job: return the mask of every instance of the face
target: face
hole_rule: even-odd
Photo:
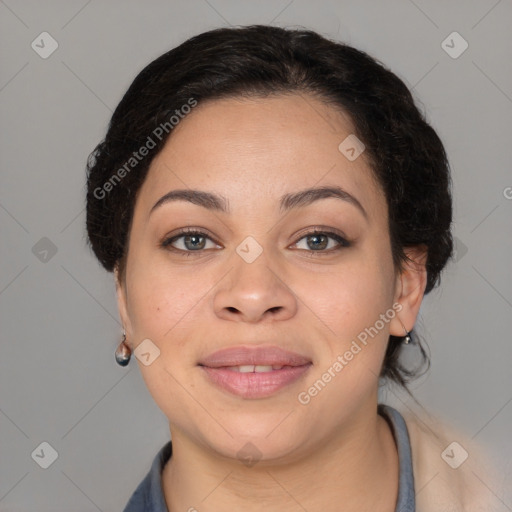
[[[152,361],[148,366],[136,358],[151,395],[169,420],[173,439],[183,438],[227,458],[234,458],[248,441],[257,447],[263,460],[286,460],[314,450],[332,436],[349,428],[375,408],[380,371],[389,334],[404,335],[399,319],[411,329],[420,303],[409,300],[402,276],[393,267],[385,197],[374,179],[364,153],[351,162],[338,147],[354,130],[347,117],[308,95],[289,95],[255,99],[222,99],[199,104],[174,130],[163,150],[155,158],[137,197],[130,234],[125,277],[118,285],[119,306],[129,345],[134,349],[144,340]],[[235,368],[219,370],[209,356],[223,348],[249,349],[217,364],[258,365],[253,350],[275,347],[298,354],[302,359],[279,371],[263,367],[261,373],[234,372]],[[208,192],[219,199],[200,202],[166,196],[176,190]],[[341,195],[311,193],[292,199],[305,189],[335,188]],[[272,350],[257,356],[278,358]]]

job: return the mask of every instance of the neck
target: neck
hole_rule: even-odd
[[[261,460],[252,466],[245,466],[240,461],[226,458],[202,447],[178,429],[171,427],[173,455],[164,468],[162,482],[165,498],[169,512],[188,510],[208,510],[212,512],[236,509],[248,511],[284,512],[300,510],[330,512],[339,511],[342,503],[344,512],[365,510],[391,512],[395,510],[398,488],[398,457],[396,445],[387,421],[374,411],[370,414],[360,414],[347,426],[341,428],[328,439],[324,439],[297,460],[280,463],[270,460]]]

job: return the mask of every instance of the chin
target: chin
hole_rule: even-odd
[[[275,440],[265,435],[260,437],[256,436],[240,435],[235,435],[223,444],[219,444],[217,439],[211,443],[209,447],[225,458],[239,460],[241,464],[250,467],[257,464],[262,465],[274,466],[279,463],[286,464],[298,457],[298,452],[303,445],[302,441],[276,436]]]
[[[290,421],[295,414],[286,419],[290,411],[274,414],[242,414],[238,412],[231,415],[223,415],[222,426],[215,429],[209,429],[201,433],[204,441],[208,446],[219,454],[230,459],[236,458],[243,462],[245,457],[263,462],[268,461],[283,461],[290,460],[296,455],[297,451],[303,448],[307,439],[304,426],[300,429]]]

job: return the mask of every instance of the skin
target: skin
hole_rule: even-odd
[[[200,104],[174,129],[163,150],[155,157],[137,198],[129,240],[125,276],[116,275],[119,310],[132,351],[147,337],[160,349],[160,356],[147,367],[136,359],[150,393],[169,421],[174,454],[163,470],[162,482],[169,511],[214,511],[242,509],[248,511],[339,511],[342,502],[344,511],[394,511],[398,486],[398,460],[396,446],[387,422],[377,414],[378,382],[389,334],[402,335],[414,326],[426,285],[425,252],[418,248],[408,250],[413,261],[402,269],[394,268],[387,225],[388,215],[385,197],[375,180],[364,153],[351,163],[337,147],[354,130],[348,117],[308,95],[291,94],[264,98],[215,100]],[[226,346],[272,344],[306,355],[314,363],[306,376],[265,399],[244,399],[215,387],[196,364],[202,357]],[[375,323],[395,303],[401,303],[402,309],[306,406],[298,402],[297,394],[308,389],[343,354],[361,331]],[[327,197],[284,214],[278,208],[281,195],[319,186],[339,186],[357,198],[367,213],[367,219],[352,203]],[[177,189],[198,189],[223,195],[229,201],[230,213],[215,212],[185,201],[167,202],[150,213],[151,208],[164,194]],[[159,244],[185,226],[204,230],[210,238],[198,241],[203,250],[195,253],[182,237],[174,242],[175,253]],[[343,247],[329,237],[329,246],[315,250],[319,241],[304,236],[317,226],[344,233],[352,245]],[[255,239],[264,252],[249,264],[235,250],[248,235]],[[261,459],[250,468],[237,459],[237,452],[249,441],[261,452]]]

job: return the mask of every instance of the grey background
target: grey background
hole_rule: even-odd
[[[1,247],[0,303],[1,311],[0,403],[0,511],[119,511],[146,473],[156,452],[169,438],[167,419],[154,403],[134,363],[123,369],[116,364],[113,355],[121,334],[112,277],[101,269],[86,246],[84,204],[85,164],[87,156],[105,132],[111,113],[138,71],[157,56],[196,33],[224,25],[267,24],[305,26],[369,52],[398,74],[410,87],[445,144],[453,172],[458,261],[447,268],[441,287],[425,298],[418,325],[432,352],[432,370],[412,386],[418,401],[486,447],[511,487],[512,376],[510,371],[512,318],[511,155],[512,72],[510,66],[512,5],[510,0],[455,1],[397,0],[384,2],[280,0],[251,2],[230,0],[74,1],[1,0],[0,5],[0,114],[2,133],[0,144],[1,184],[0,199]],[[458,31],[470,46],[457,60],[450,57],[440,45],[452,31]],[[60,46],[48,59],[42,59],[30,46],[42,31],[48,31]],[[30,455],[45,440],[58,452],[58,459],[47,469],[42,469]],[[493,501],[494,510],[512,510],[511,491]],[[383,393],[386,401],[408,407],[409,399],[392,391]],[[42,253],[49,243],[43,237],[50,239],[58,252]]]

